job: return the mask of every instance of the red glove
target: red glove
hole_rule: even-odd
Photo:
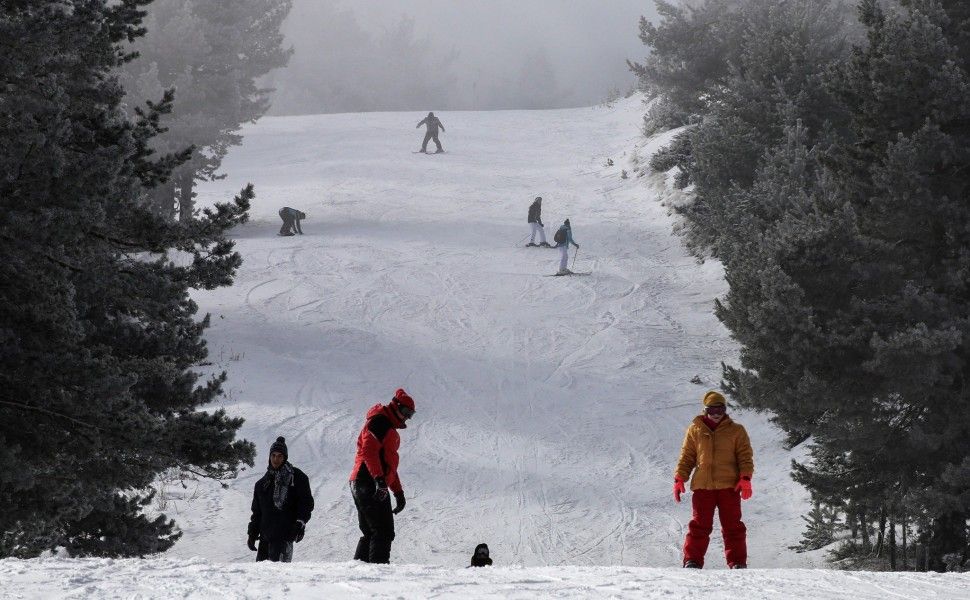
[[[679,476],[675,476],[675,481],[673,489],[674,498],[677,503],[681,502],[681,494],[686,492],[684,480],[679,477]]]
[[[747,500],[751,498],[753,494],[752,486],[751,482],[750,477],[744,475],[738,482],[735,488],[735,490],[740,492],[742,500]]]

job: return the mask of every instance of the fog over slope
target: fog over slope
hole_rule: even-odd
[[[278,89],[272,114],[302,114],[380,110],[424,110],[571,107],[601,102],[613,87],[626,92],[635,82],[624,60],[641,58],[645,50],[637,36],[639,16],[654,17],[653,3],[634,0],[559,2],[555,0],[464,2],[440,0],[382,1],[296,0],[284,30],[295,52],[288,67],[272,75],[267,82]]]

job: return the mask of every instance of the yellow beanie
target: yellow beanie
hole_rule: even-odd
[[[705,407],[717,405],[726,405],[725,399],[723,395],[716,391],[710,391],[705,394],[703,399],[703,403]]]

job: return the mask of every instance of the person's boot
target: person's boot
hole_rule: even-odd
[[[693,560],[688,560],[684,562],[683,568],[696,569],[701,569],[702,567],[699,563]]]
[[[568,269],[560,269],[557,273],[557,275],[561,275],[559,276],[571,274],[571,271]]]
[[[538,247],[536,246],[538,245],[533,242],[528,242],[530,243],[526,244],[526,247]]]
[[[738,563],[733,565],[732,566],[731,564],[730,569],[746,569],[747,565],[744,563]]]
[[[541,247],[549,248],[553,247],[548,243],[546,242],[542,242],[538,245]]]

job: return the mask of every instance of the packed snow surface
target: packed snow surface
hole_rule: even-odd
[[[459,599],[463,600],[548,598],[586,600],[609,599],[707,599],[866,600],[906,599],[919,600],[966,600],[970,574],[876,573],[790,569],[753,569],[746,571],[702,571],[666,568],[618,567],[505,567],[473,569],[420,565],[367,565],[351,561],[339,563],[211,563],[200,559],[104,560],[41,560],[28,561],[0,560],[0,597],[7,599],[140,599],[144,598],[290,600],[317,599]]]
[[[383,113],[267,118],[245,129],[245,142],[224,161],[229,178],[201,186],[199,202],[226,201],[249,181],[257,187],[251,222],[233,232],[244,261],[233,287],[194,294],[202,313],[211,313],[211,370],[230,374],[222,406],[247,420],[240,434],[258,445],[257,465],[225,486],[203,481],[162,481],[157,510],[175,518],[185,535],[162,559],[143,561],[76,561],[57,559],[0,562],[0,592],[30,597],[141,596],[314,597],[655,597],[912,597],[967,598],[967,578],[778,570],[819,566],[820,556],[792,552],[802,530],[807,494],[789,478],[790,460],[800,455],[782,447],[782,435],[762,416],[733,409],[732,416],[748,428],[755,450],[754,497],[743,504],[751,566],[774,569],[724,573],[723,549],[716,524],[705,572],[682,572],[680,551],[691,506],[671,500],[672,474],[684,431],[706,391],[719,385],[721,362],[736,363],[737,347],[712,313],[714,299],[727,290],[717,262],[699,263],[686,252],[664,205],[664,178],[637,176],[637,170],[672,134],[644,140],[639,133],[643,104],[633,97],[610,107],[562,110],[443,113],[445,155],[415,154],[424,132],[413,127],[425,114]],[[360,532],[347,481],[365,411],[375,403],[388,401],[399,386],[416,398],[417,414],[402,435],[400,474],[409,503],[398,517],[390,568],[348,563]],[[270,445],[279,434],[287,438],[290,462],[308,474],[317,505],[292,565],[255,565],[245,542],[253,485],[264,471]],[[574,268],[589,277],[546,277],[558,268],[558,250],[527,248],[527,209],[535,196],[542,196],[547,237],[568,217],[580,247]],[[278,210],[285,205],[307,212],[302,236],[280,237]],[[496,569],[462,570],[479,542],[490,545]]]

